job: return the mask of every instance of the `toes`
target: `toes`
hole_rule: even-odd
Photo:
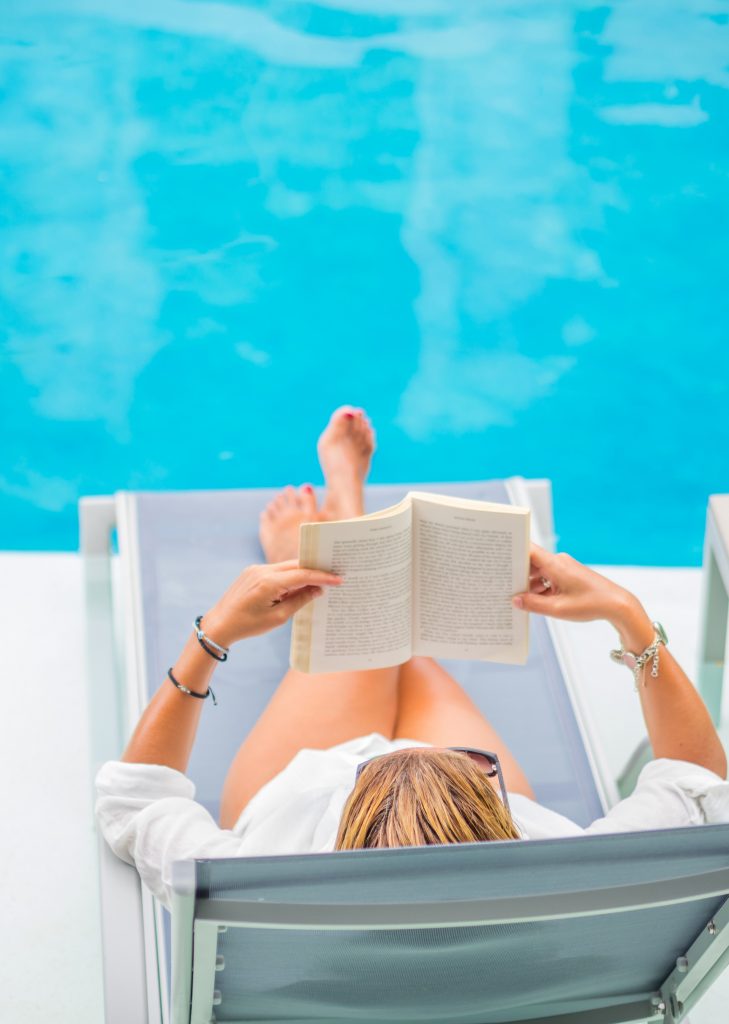
[[[259,517],[261,524],[271,524],[282,517],[286,517],[293,512],[299,512],[314,519],[317,509],[317,502],[314,490],[310,483],[297,488],[290,486],[286,487],[273,498],[262,510]]]
[[[368,416],[363,408],[351,405],[343,405],[335,409],[326,428],[319,439],[319,448],[320,460],[326,450],[343,441],[351,442],[353,453],[368,458],[374,450],[374,431]]]
[[[267,505],[261,515],[268,520],[277,518],[291,507],[292,501],[296,494],[295,488],[289,486],[277,494]]]
[[[337,408],[333,413],[330,419],[330,428],[337,432],[342,429],[350,429],[357,420],[357,409],[350,405],[344,405]]]
[[[317,509],[316,498],[313,487],[309,484],[299,487],[299,501],[302,512],[308,516],[314,516]]]
[[[356,421],[356,429],[357,437],[364,450],[370,453],[374,448],[374,441],[375,435],[371,423],[363,410],[360,410],[360,415]]]
[[[352,435],[359,438],[365,434],[371,429],[371,425],[363,407],[345,406],[340,409],[340,423]]]

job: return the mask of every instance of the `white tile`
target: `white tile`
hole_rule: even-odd
[[[5,928],[2,954],[3,972],[13,983],[0,986],[0,1020],[36,1024],[69,1024],[72,1020],[92,1024],[103,1019],[95,843],[90,782],[86,686],[83,659],[83,627],[80,559],[74,555],[1,554],[0,559],[0,619],[2,634],[4,694],[0,733],[4,769],[0,774],[0,801],[13,832],[13,843],[4,842],[5,862],[1,878],[4,920],[13,922],[12,935]]]

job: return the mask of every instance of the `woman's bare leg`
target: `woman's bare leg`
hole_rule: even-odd
[[[220,819],[221,828],[232,828],[246,805],[261,787],[281,771],[302,748],[325,749],[344,741],[373,732],[392,738],[397,711],[398,667],[380,670],[316,675],[304,674],[292,669],[288,671],[252,730],[243,742],[231,765],[222,791]]]
[[[305,674],[292,670],[288,671],[232,762],[222,790],[220,819],[222,827],[231,828],[244,807],[261,787],[283,769],[301,748],[322,749],[374,731],[392,738],[397,711],[399,667],[380,670],[318,675]],[[299,524],[317,520],[354,517],[363,514],[363,488],[374,448],[374,433],[362,410],[347,406],[336,410],[318,442],[318,451],[328,491],[321,509],[317,509],[315,496],[309,485],[296,489],[289,486],[274,499],[261,516],[260,540],[268,562],[297,557]]]
[[[443,668],[430,658],[417,657],[402,665],[400,671],[397,718],[393,737],[420,740],[438,747],[459,746],[471,746],[495,752],[499,757],[508,792],[520,793],[534,799],[534,793],[524,772],[505,742],[460,686]]]

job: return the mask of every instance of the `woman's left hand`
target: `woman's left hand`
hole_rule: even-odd
[[[343,581],[340,576],[320,570],[301,568],[295,559],[284,562],[251,566],[245,569],[224,595],[202,619],[202,627],[212,640],[227,647],[241,639],[267,632],[283,624],[296,612],[321,593],[324,586],[340,585]]]
[[[565,553],[553,554],[533,543],[531,543],[529,590],[513,597],[513,603],[524,610],[575,622],[605,619],[620,630],[624,622],[643,619],[648,623],[649,638],[653,636],[652,626],[637,598],[616,583],[592,570]]]

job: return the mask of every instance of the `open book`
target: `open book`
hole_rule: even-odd
[[[487,660],[523,664],[528,655],[528,613],[512,607],[511,596],[528,589],[530,513],[527,508],[411,491],[398,505],[357,519],[301,525],[299,564],[340,573],[345,582],[307,605],[294,616],[291,650],[291,666],[305,672],[328,672],[380,668],[401,664],[414,655]]]

